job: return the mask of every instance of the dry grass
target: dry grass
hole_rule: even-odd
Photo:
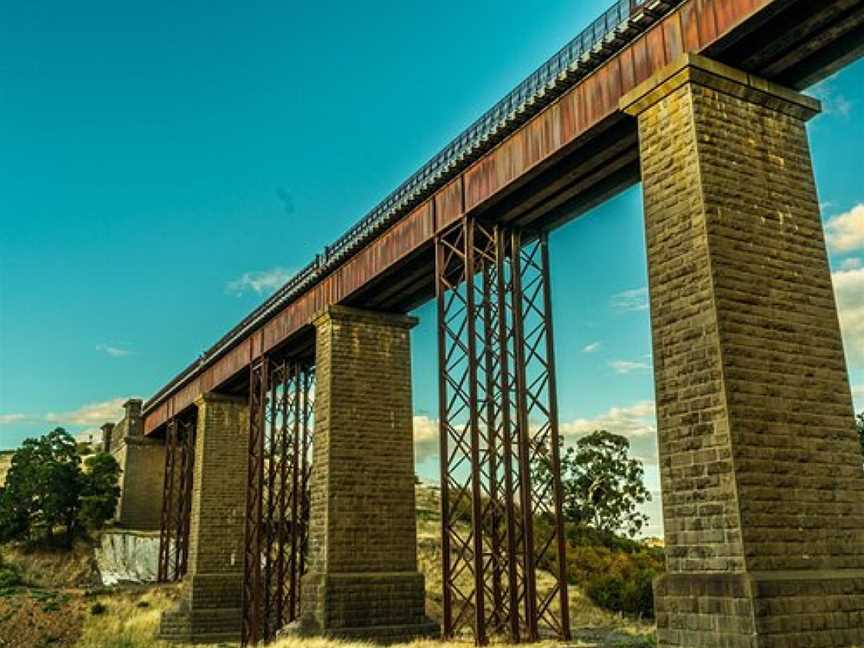
[[[80,638],[74,648],[169,648],[177,645],[155,639],[161,613],[173,605],[178,597],[177,587],[154,588],[136,591],[122,591],[96,596],[87,597],[87,608]]]
[[[79,540],[72,549],[44,547],[27,548],[19,545],[3,545],[2,550],[2,557],[22,569],[24,580],[29,584],[37,587],[62,589],[91,587],[99,583],[92,544]]]
[[[74,552],[32,551],[4,548],[4,556],[22,567],[28,583],[63,593],[63,607],[45,612],[52,626],[40,635],[20,636],[24,643],[3,643],[12,626],[0,627],[0,647],[44,648],[181,648],[177,645],[155,639],[162,612],[175,604],[179,597],[179,586],[129,588],[97,594],[87,594],[93,583],[94,567],[91,548],[81,543]],[[577,587],[570,587],[570,608],[574,639],[568,646],[577,647],[595,646],[605,648],[644,648],[652,645],[653,625],[630,620],[597,608]],[[427,614],[432,618],[441,620],[440,528],[437,494],[421,486],[417,492],[418,514],[418,563],[427,580]],[[284,637],[270,645],[274,648],[371,648],[373,644],[315,638]],[[466,648],[472,645],[469,641],[448,643],[436,641],[419,641],[404,645],[400,648]],[[19,626],[22,619],[17,609],[12,614],[6,609],[7,622]],[[535,645],[539,648],[550,648],[560,646],[557,642],[547,641]],[[20,607],[21,613],[36,608],[36,604],[24,602],[28,608]],[[550,578],[540,580],[540,586],[550,586]],[[57,623],[60,617],[66,617],[66,623]],[[46,643],[52,633],[55,640]]]
[[[177,595],[176,588],[154,588],[146,591],[109,594],[86,599],[91,611],[96,603],[105,607],[99,615],[86,610],[81,637],[74,648],[180,648],[180,644],[171,644],[154,639],[159,622],[160,613],[175,602]],[[269,648],[372,648],[375,644],[353,641],[342,641],[320,638],[307,638],[287,637],[270,644]],[[395,648],[466,648],[472,645],[468,642],[445,642],[425,640],[401,645]],[[629,643],[626,636],[609,643],[605,641],[599,645],[613,647],[633,645],[649,645]],[[576,640],[568,646],[578,647],[598,645],[593,641]],[[534,644],[537,648],[558,648],[561,644],[551,641]],[[219,644],[197,648],[222,648],[229,644]],[[495,646],[504,646],[509,644],[491,644]]]

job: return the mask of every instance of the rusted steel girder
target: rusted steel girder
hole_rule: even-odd
[[[838,2],[812,3],[813,20],[804,31],[779,29],[789,3],[785,0],[684,0],[665,14],[672,4],[657,0],[647,3],[637,2],[636,31],[630,41],[622,35],[634,25],[630,19],[615,30],[615,10],[603,14],[611,33],[592,27],[591,51],[586,53],[580,40],[532,79],[542,90],[542,101],[532,100],[524,112],[517,105],[520,124],[505,124],[500,136],[480,131],[473,133],[489,148],[484,153],[438,157],[448,170],[435,173],[435,187],[420,191],[416,185],[396,200],[385,201],[385,212],[376,209],[374,222],[365,220],[352,233],[362,232],[363,239],[343,238],[275,294],[149,400],[145,408],[145,434],[154,434],[174,412],[189,406],[200,393],[220,388],[227,380],[247,370],[253,359],[278,347],[309,325],[322,308],[355,299],[373,284],[405,267],[413,255],[431,248],[437,234],[463,217],[482,215],[489,206],[503,200],[497,219],[555,226],[562,210],[574,216],[593,201],[594,189],[607,196],[606,182],[638,182],[638,166],[633,166],[630,180],[615,179],[637,156],[632,124],[621,120],[617,105],[622,96],[672,62],[681,52],[708,53],[732,65],[737,35],[747,35],[752,47],[753,66],[746,68],[756,73],[771,59],[782,65],[789,52],[810,52],[804,45],[837,19]],[[538,172],[572,156],[605,160],[575,181],[566,170],[516,205],[506,203],[521,190],[526,190]],[[559,73],[558,66],[574,61],[573,54],[579,58],[574,70]],[[571,212],[566,206],[579,195],[587,200]],[[608,139],[596,140],[597,133],[607,133]],[[544,77],[558,89],[551,92]],[[380,222],[381,213],[392,214]]]
[[[160,542],[158,572],[158,580],[163,583],[180,581],[186,572],[188,559],[195,445],[195,423],[194,415],[190,418],[173,418],[169,421],[166,431],[166,453],[160,533]]]
[[[550,300],[545,234],[523,246],[522,233],[466,218],[436,238],[436,263],[439,340],[439,399],[442,512],[443,630],[446,639],[471,630],[477,644],[486,644],[492,635],[532,641],[550,633],[562,639],[570,638],[561,497]],[[538,591],[536,570],[552,570],[556,584],[547,591]]]
[[[283,626],[298,619],[300,611],[300,580],[306,569],[305,559],[308,541],[313,413],[314,371],[310,363],[298,361],[274,361],[265,357],[253,365],[250,377],[250,428],[244,568],[242,642],[246,645],[272,640]]]

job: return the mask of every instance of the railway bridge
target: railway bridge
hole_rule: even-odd
[[[667,571],[655,584],[659,645],[665,648],[843,646],[864,644],[864,478],[805,125],[821,105],[800,92],[864,53],[864,0],[621,0],[442,150],[373,210],[143,405],[140,435],[165,453],[164,489],[135,495],[157,510],[162,530],[160,574],[164,581],[184,579],[184,600],[163,617],[161,634],[174,639],[266,641],[287,625],[302,632],[383,640],[436,635],[526,641],[570,635],[561,512],[555,372],[547,234],[636,182],[643,185]],[[414,505],[410,351],[411,309],[433,298],[438,304],[443,627],[424,615],[424,580],[417,568]],[[555,575],[540,582],[539,568]]]

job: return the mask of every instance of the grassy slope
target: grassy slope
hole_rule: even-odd
[[[161,612],[173,605],[179,595],[178,586],[125,589],[93,594],[93,551],[80,544],[73,553],[3,551],[5,557],[23,567],[27,582],[37,587],[12,592],[4,599],[0,591],[0,648],[55,648],[170,648],[175,645],[154,640]],[[578,588],[570,587],[570,604],[575,646],[599,646],[617,648],[650,646],[653,627],[611,614],[594,606]],[[440,524],[437,496],[431,489],[420,487],[417,494],[419,567],[427,579],[427,613],[440,621]],[[303,639],[284,639],[272,645],[276,648],[360,648],[358,643]],[[412,643],[410,648],[447,648],[445,643],[425,641]],[[29,632],[25,634],[19,631],[22,621],[28,624]],[[551,648],[556,642],[544,642],[538,646]],[[550,576],[540,582],[549,584]],[[453,644],[464,648],[466,642]]]

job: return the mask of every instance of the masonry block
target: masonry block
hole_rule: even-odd
[[[853,409],[804,122],[820,110],[817,101],[703,58],[687,55],[622,99],[621,108],[638,118],[647,239],[661,474],[668,572],[655,585],[659,645],[665,647],[797,648],[807,646],[844,647],[864,644],[864,463],[854,426]]]
[[[124,404],[125,416],[116,426],[109,423],[102,426],[103,436],[103,450],[112,454],[118,462],[122,471],[120,478],[121,493],[116,514],[116,524],[121,527],[139,530],[160,530],[165,461],[165,446],[163,440],[143,436],[142,401],[138,399],[131,399]]]
[[[190,527],[188,571],[184,578],[182,599],[177,607],[162,614],[159,637],[169,640],[202,643],[239,640],[242,621],[242,594],[246,475],[248,452],[248,405],[246,399],[208,393],[196,400],[197,409],[192,505]]]
[[[413,318],[333,306],[316,320],[316,379],[315,432],[310,529],[310,569],[302,584],[301,630],[309,633],[392,641],[440,634],[437,625],[424,617],[424,578],[417,570],[417,557],[409,329],[417,323]]]

